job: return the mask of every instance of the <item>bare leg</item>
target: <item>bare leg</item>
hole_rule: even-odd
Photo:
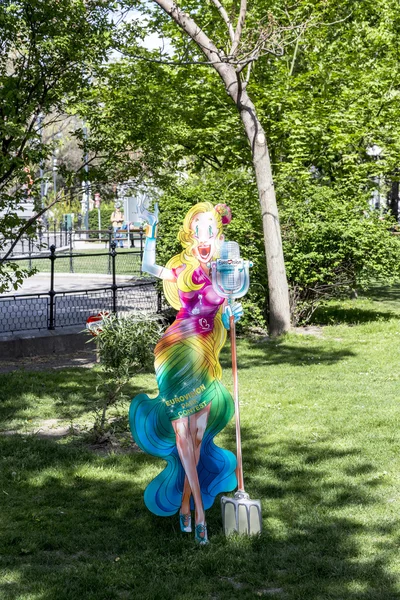
[[[190,502],[191,494],[192,494],[188,479],[186,475],[185,476],[182,496],[182,500],[180,512],[183,514],[188,514],[190,511]]]
[[[196,522],[204,522],[204,513],[197,471],[197,466],[200,454],[201,444],[207,424],[208,417],[211,405],[209,405],[202,410],[190,417],[186,417],[172,422],[176,437],[177,447],[180,458],[186,474],[182,499],[182,505],[181,512],[189,513],[190,507],[189,503],[191,492],[193,495],[196,512],[195,514]]]
[[[197,471],[193,441],[189,428],[188,418],[186,417],[171,422],[176,436],[177,449],[180,459],[185,472],[193,495],[195,506],[195,511],[196,521],[200,520],[204,520],[204,512],[201,495]]]
[[[201,445],[207,425],[211,404],[210,404],[199,412],[192,415],[188,418],[188,426],[193,445],[196,470],[197,475],[197,467],[200,455]],[[192,491],[187,474],[185,476],[184,487],[183,489],[181,511],[182,514],[188,514],[190,511],[190,499]],[[196,522],[198,521],[196,514]]]

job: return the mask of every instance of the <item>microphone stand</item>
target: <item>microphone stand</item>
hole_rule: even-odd
[[[242,455],[239,399],[235,317],[232,310],[235,300],[245,295],[249,286],[249,268],[253,266],[251,262],[240,259],[240,252],[237,242],[223,242],[221,249],[221,258],[211,263],[213,289],[221,296],[227,298],[232,313],[229,318],[234,396],[236,436],[236,466],[237,490],[233,497],[221,496],[221,503],[223,526],[225,536],[235,532],[239,534],[255,535],[260,533],[262,529],[261,500],[252,500],[245,491],[244,486]]]
[[[245,494],[243,472],[242,453],[241,440],[240,417],[239,397],[238,390],[238,377],[237,360],[236,337],[236,331],[234,315],[230,315],[230,331],[231,353],[234,395],[235,415],[237,462],[236,474],[238,485],[238,492]],[[233,305],[234,300],[231,295],[229,298],[229,307]]]

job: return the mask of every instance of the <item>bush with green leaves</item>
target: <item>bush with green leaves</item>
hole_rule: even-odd
[[[303,324],[309,321],[317,307],[331,298],[348,295],[355,289],[364,287],[376,279],[388,282],[398,279],[400,275],[400,241],[392,232],[394,222],[391,217],[369,209],[370,191],[355,181],[351,187],[348,182],[331,184],[313,180],[309,178],[278,180],[278,195],[285,260],[291,296],[292,325]],[[177,234],[187,210],[197,202],[207,200],[215,204],[223,201],[232,208],[232,222],[226,227],[225,238],[239,242],[242,255],[254,263],[250,276],[250,289],[243,301],[244,315],[239,328],[264,327],[268,313],[268,292],[261,218],[256,187],[251,173],[242,169],[233,171],[203,173],[201,177],[195,175],[166,191],[160,201],[160,221],[157,257],[158,264],[165,264],[171,256],[180,252]]]
[[[102,204],[100,208],[101,230],[108,230],[111,226],[111,215],[115,208],[113,204]],[[92,231],[97,231],[99,228],[98,210],[99,209],[95,208],[89,211],[89,229]],[[96,238],[98,234],[90,234],[90,237]],[[107,236],[107,234],[103,234],[103,236]]]
[[[337,186],[309,185],[297,190],[284,204],[281,210],[283,240],[287,272],[291,293],[293,324],[305,323],[310,319],[316,308],[330,298],[347,296],[360,288],[364,288],[374,280],[382,280],[389,284],[400,277],[400,240],[392,234],[393,218],[370,209],[368,203],[368,192],[359,193],[358,197],[349,197],[346,191]]]
[[[127,388],[131,378],[141,370],[152,367],[154,360],[153,350],[160,337],[162,329],[159,319],[139,313],[118,318],[114,315],[104,315],[96,336],[92,338],[96,343],[100,362],[98,370],[98,379],[97,392],[93,397],[93,403],[95,414],[95,431],[99,434],[103,433],[107,424],[107,410],[111,407],[128,398]]]

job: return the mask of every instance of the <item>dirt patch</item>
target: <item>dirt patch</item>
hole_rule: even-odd
[[[95,443],[90,444],[87,448],[100,455],[107,455],[111,453],[118,454],[129,454],[139,452],[141,452],[140,448],[136,444],[129,433],[120,434],[117,436],[108,432]]]
[[[293,331],[298,334],[303,335],[309,335],[318,337],[322,337],[323,335],[323,328],[319,326],[312,325],[308,325],[306,326],[293,328]]]
[[[95,441],[91,441],[92,436],[90,431],[85,427],[81,427],[78,425],[67,424],[63,421],[58,419],[49,419],[40,422],[33,428],[29,430],[12,430],[0,431],[0,435],[5,436],[19,435],[22,436],[33,436],[39,439],[57,441],[67,437],[74,436],[77,442],[82,444],[86,449],[100,455],[119,454],[131,454],[141,451],[128,431],[115,433],[110,432],[106,432]]]
[[[307,336],[314,336],[319,338],[323,337],[323,327],[314,325],[309,325],[305,326],[293,327],[290,329],[290,333],[295,333],[299,335]],[[255,342],[259,343],[270,342],[275,342],[277,338],[271,337],[268,335],[258,335],[253,338]]]
[[[7,373],[21,370],[30,371],[35,371],[52,370],[75,367],[91,368],[96,362],[96,351],[92,348],[87,350],[76,352],[72,354],[57,354],[44,356],[28,357],[17,359],[13,359],[9,361],[0,361],[0,373]]]
[[[71,435],[79,435],[79,429],[67,424],[59,419],[49,419],[41,422],[32,429],[30,430],[8,430],[0,432],[0,435],[10,436],[12,435],[35,436],[41,439],[51,439],[56,440]]]

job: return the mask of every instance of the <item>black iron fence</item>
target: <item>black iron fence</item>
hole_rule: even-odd
[[[56,246],[57,250],[74,250],[83,243],[89,246],[97,243],[104,244],[104,247],[111,248],[111,244],[114,240],[119,247],[130,248],[143,249],[144,237],[143,227],[135,227],[129,230],[125,229],[120,229],[116,231],[111,227],[103,230],[92,230],[88,231],[63,227],[62,221],[57,229],[56,224],[39,227],[34,235],[25,235],[21,237],[11,251],[8,258],[12,258],[22,256],[30,257],[42,253],[47,253],[52,245]],[[7,255],[13,243],[13,239],[11,238],[3,243],[0,252],[0,257]]]
[[[157,288],[153,279],[142,277],[141,264],[143,248],[133,251],[118,251],[112,241],[108,252],[78,254],[71,252],[67,254],[58,254],[53,244],[46,255],[31,257],[13,257],[12,262],[20,261],[23,266],[28,266],[43,274],[42,291],[9,295],[0,295],[0,333],[39,329],[51,329],[75,325],[84,327],[88,317],[105,311],[120,315],[138,311],[149,313],[160,313],[165,306],[161,293]],[[96,277],[99,282],[96,286]]]
[[[72,244],[68,247],[59,249],[52,245],[49,252],[33,253],[11,257],[8,262],[17,263],[21,268],[32,270],[36,273],[49,273],[53,272],[57,274],[72,273],[79,275],[87,274],[112,275],[113,271],[113,259],[115,263],[115,271],[117,275],[132,276],[142,276],[141,266],[143,254],[143,244],[138,248],[124,250],[115,248],[115,243],[111,242],[110,249],[74,251]]]
[[[71,234],[68,230],[58,229],[55,227],[39,228],[35,235],[24,235],[20,238],[12,249],[8,257],[27,255],[27,256],[43,252],[48,252],[51,245],[54,245],[58,248],[69,247],[70,243]],[[11,238],[4,241],[1,249],[0,256],[4,256],[9,253],[15,239]]]

